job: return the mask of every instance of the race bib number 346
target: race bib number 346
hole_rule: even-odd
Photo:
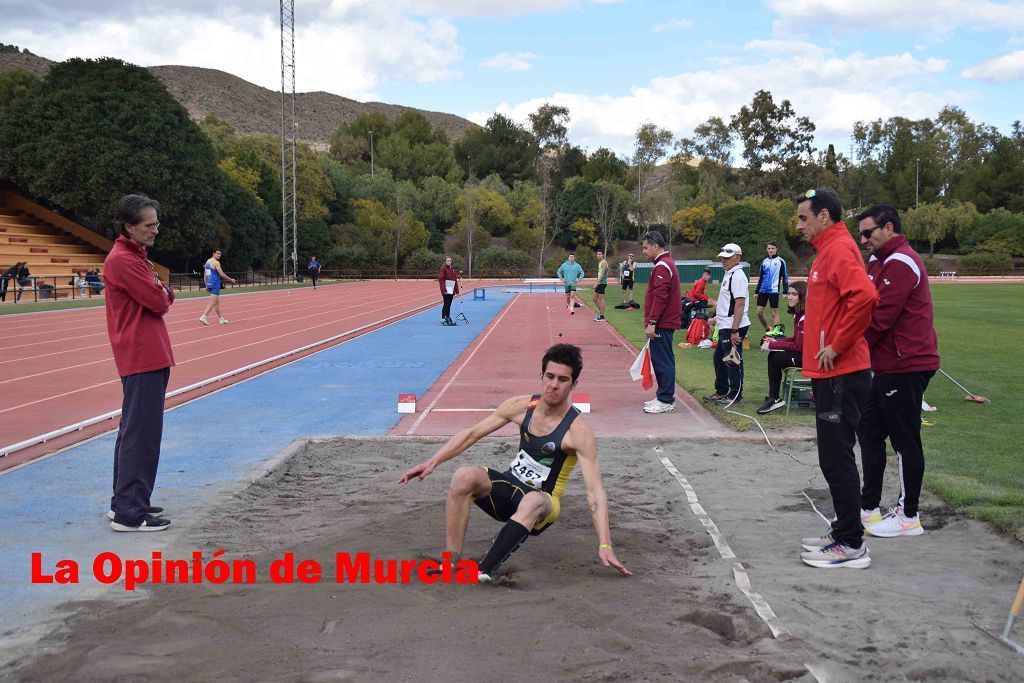
[[[540,488],[547,479],[551,471],[549,467],[543,465],[537,462],[527,453],[521,449],[517,454],[510,466],[511,473],[523,483],[533,488]]]

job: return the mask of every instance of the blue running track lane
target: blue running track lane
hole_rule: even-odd
[[[149,559],[152,551],[161,549],[196,516],[196,510],[240,482],[299,437],[331,435],[384,435],[398,422],[397,399],[398,393],[424,394],[473,339],[483,331],[512,295],[495,288],[487,290],[486,300],[461,299],[469,323],[447,328],[439,324],[440,306],[170,410],[165,415],[161,460],[152,504],[164,507],[170,520],[184,522],[159,533],[115,533],[105,517],[111,494],[114,433],[107,434],[0,476],[0,666],[6,647],[30,641],[48,628],[46,622],[62,618],[56,607],[73,599],[124,596],[123,585],[101,586],[92,577],[92,561],[99,552],[112,551],[124,559]],[[56,561],[69,558],[80,563],[79,585],[31,584],[31,553],[41,552],[44,573],[53,574]],[[459,300],[454,302],[453,315],[459,312]]]

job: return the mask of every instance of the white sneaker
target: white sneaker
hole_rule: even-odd
[[[645,413],[652,413],[650,414],[675,412],[675,405],[664,403],[657,399],[654,399],[654,401],[645,405],[643,409]]]
[[[902,536],[916,536],[924,534],[924,530],[917,515],[911,518],[904,516],[902,508],[897,507],[892,509],[882,520],[871,525],[866,528],[868,534],[878,537],[887,538]]]
[[[486,583],[488,584],[493,582],[492,578],[489,574],[482,572],[478,572],[478,583],[482,584]]]
[[[860,509],[860,516],[862,525],[866,526],[882,521],[883,518],[878,507],[871,510]]]
[[[202,315],[199,319],[199,322],[204,325],[208,325],[210,324],[206,317]]]
[[[219,324],[228,324],[229,322],[227,319],[222,317],[222,318],[219,319]]]

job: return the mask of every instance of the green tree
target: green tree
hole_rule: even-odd
[[[980,249],[980,245],[1001,243],[1007,246],[1004,252],[1019,256],[1024,249],[1024,215],[999,208],[978,217],[974,222],[959,224],[956,229],[956,236],[961,252],[968,253],[976,249]]]
[[[19,100],[29,95],[41,81],[32,73],[24,69],[16,68],[0,74],[0,118],[2,118],[5,112]]]
[[[935,245],[956,233],[958,229],[963,230],[962,226],[971,225],[977,220],[978,214],[973,204],[954,201],[950,206],[934,203],[923,203],[906,211],[903,216],[903,230],[909,240],[927,241],[929,245],[929,256],[934,256]]]
[[[495,173],[499,174],[506,185],[510,185],[516,180],[529,180],[536,174],[535,163],[539,150],[536,140],[530,132],[502,114],[493,113],[484,127],[469,128],[455,145],[455,158],[463,169],[465,177],[472,175],[485,176]]]
[[[618,233],[621,226],[624,222],[626,209],[629,205],[630,195],[622,185],[605,180],[601,180],[594,183],[595,188],[594,195],[593,216],[599,232],[602,248],[605,253],[609,253],[611,243]]]
[[[591,154],[583,167],[582,174],[585,181],[593,183],[604,180],[622,185],[625,181],[628,170],[628,165],[626,161],[619,158],[612,150],[602,147]]]
[[[403,255],[426,247],[429,240],[429,232],[423,224],[416,220],[412,212],[406,205],[401,195],[396,195],[394,209],[374,200],[360,199],[352,200],[356,224],[368,228],[371,233],[379,242],[382,248],[391,255],[394,275],[397,279],[399,260]]]
[[[741,201],[728,203],[719,208],[707,225],[702,243],[716,247],[729,243],[736,243],[741,247],[745,256],[749,259],[751,255],[760,253],[768,241],[782,241],[784,237],[784,230],[780,220],[775,213],[746,202]]]
[[[806,117],[798,117],[788,99],[776,104],[770,92],[759,89],[749,105],[745,105],[730,119],[730,128],[735,134],[743,149],[742,155],[747,164],[747,183],[752,190],[778,196],[791,191],[794,184],[794,178],[811,159],[815,125]]]
[[[599,239],[598,234],[598,227],[592,219],[588,218],[578,218],[570,225],[570,231],[573,243],[578,246],[586,246],[592,248],[596,247]]]

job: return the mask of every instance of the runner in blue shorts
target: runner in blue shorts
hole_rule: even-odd
[[[210,294],[210,302],[199,320],[204,325],[210,325],[207,316],[212,312],[216,312],[220,324],[227,324],[228,320],[222,316],[219,304],[219,298],[223,279],[233,283],[237,281],[223,272],[219,261],[222,253],[220,249],[215,249],[211,258],[204,264],[204,279],[206,288]]]

